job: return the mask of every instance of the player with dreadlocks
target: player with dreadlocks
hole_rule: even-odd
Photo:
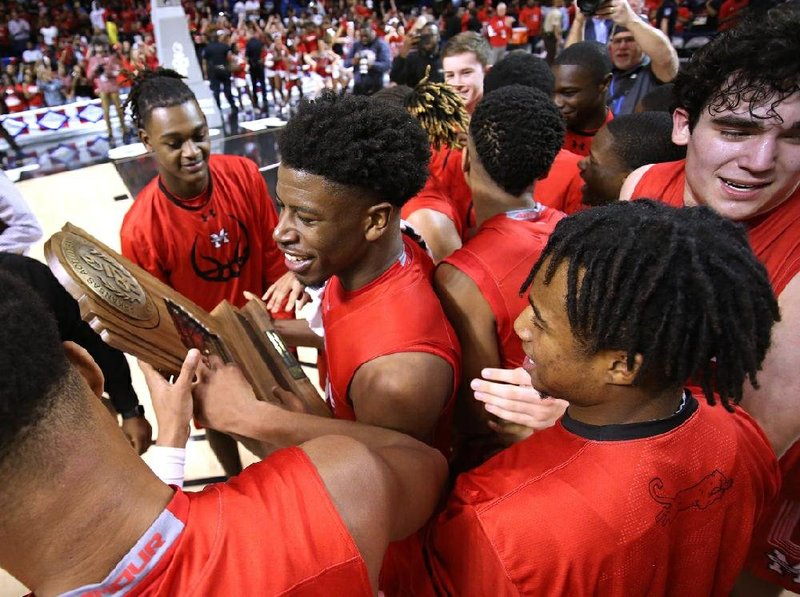
[[[755,422],[736,405],[746,381],[756,386],[756,376],[770,343],[770,330],[780,314],[765,271],[749,248],[744,229],[703,208],[676,210],[650,200],[601,206],[561,220],[520,291],[530,289],[529,304],[514,324],[527,356],[524,366],[533,387],[544,395],[561,396],[570,406],[556,425],[536,433],[459,478],[450,500],[431,531],[427,559],[440,595],[728,595],[746,558],[749,539],[756,520],[778,490],[779,473],[774,453]],[[699,393],[683,386],[692,374],[705,383]],[[712,382],[720,393],[717,401],[711,391]]]
[[[783,473],[782,494],[755,537],[749,569],[775,585],[771,589],[746,587],[742,594],[778,594],[781,587],[800,593],[800,352],[800,60],[800,5],[788,2],[715,38],[697,53],[675,81],[674,143],[687,146],[686,160],[642,167],[629,176],[622,189],[622,197],[651,196],[676,206],[706,205],[726,218],[745,224],[753,250],[767,269],[783,318],[774,331],[772,346],[765,362],[759,389],[746,388],[743,405],[762,426],[780,460]]]
[[[211,155],[207,121],[193,93],[176,71],[161,68],[142,72],[135,80],[127,102],[142,142],[153,154],[159,173],[140,193],[124,218],[120,234],[122,254],[208,311],[225,299],[238,307],[244,303],[244,290],[260,295],[286,272],[282,256],[271,236],[279,220],[264,180],[253,162],[237,156]],[[209,441],[228,475],[238,474],[241,466],[235,443],[211,430]]]
[[[469,227],[468,219],[471,195],[461,172],[461,152],[469,118],[460,95],[447,84],[430,82],[427,75],[415,88],[400,86],[383,90],[375,95],[373,99],[404,107],[422,126],[427,133],[431,148],[430,175],[423,189],[402,206],[401,216],[420,233],[431,251],[434,261],[438,262],[461,246]]]

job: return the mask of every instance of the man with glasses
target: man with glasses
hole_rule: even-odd
[[[595,16],[613,20],[614,24],[609,44],[609,52],[613,65],[612,78],[609,90],[609,106],[614,116],[633,113],[637,103],[655,87],[673,80],[677,74],[679,63],[677,53],[666,35],[638,16],[627,0],[611,0],[603,3],[596,12]],[[583,41],[585,15],[579,11],[567,40],[566,46]]]

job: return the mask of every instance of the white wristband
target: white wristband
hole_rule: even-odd
[[[186,454],[186,450],[183,448],[164,446],[152,446],[149,451],[148,459],[150,468],[164,483],[182,488],[184,481],[184,471]]]

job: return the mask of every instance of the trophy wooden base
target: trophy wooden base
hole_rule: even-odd
[[[134,356],[169,374],[178,374],[188,349],[196,348],[206,355],[216,354],[226,362],[234,362],[241,368],[260,400],[278,402],[271,391],[276,385],[300,397],[308,412],[321,416],[331,416],[330,410],[274,327],[269,311],[261,300],[253,298],[242,308],[236,308],[224,300],[209,314],[188,299],[79,228],[68,223],[45,243],[45,254],[49,266],[61,283],[79,303],[82,318],[110,345]]]

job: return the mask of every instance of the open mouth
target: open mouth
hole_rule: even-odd
[[[312,260],[310,257],[284,252],[286,268],[295,273],[303,273],[310,267]]]
[[[720,178],[723,184],[734,191],[745,192],[756,190],[766,187],[770,183],[747,183],[737,182],[724,178]]]
[[[204,168],[205,162],[199,161],[194,163],[183,165],[183,169],[191,173],[199,172]]]

